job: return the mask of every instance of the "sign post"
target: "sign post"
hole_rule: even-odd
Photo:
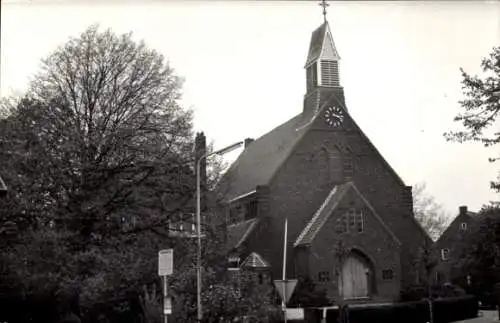
[[[168,315],[172,313],[172,306],[170,297],[168,297],[168,285],[167,276],[173,274],[173,249],[166,249],[164,250],[160,250],[158,259],[159,259],[158,273],[163,279],[163,283],[164,309],[163,314],[164,312],[164,322],[168,323]]]
[[[290,299],[293,293],[298,281],[297,279],[290,279],[286,280],[274,280],[274,284],[279,293],[282,300],[282,304],[283,308],[285,323],[288,318],[293,319],[299,319],[295,317],[303,313],[298,309],[286,309],[286,305]]]

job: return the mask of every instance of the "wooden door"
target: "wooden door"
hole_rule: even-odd
[[[363,262],[358,258],[353,256],[349,256],[343,264],[341,274],[339,278],[340,295],[345,299],[350,299],[368,297],[368,269],[364,262]]]

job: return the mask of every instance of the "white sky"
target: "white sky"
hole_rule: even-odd
[[[184,76],[184,103],[195,110],[195,129],[204,131],[209,141],[219,148],[248,137],[257,138],[301,111],[305,86],[304,66],[311,33],[322,21],[321,9],[315,1],[226,1],[162,1],[152,2],[130,1],[2,1],[1,20],[1,97],[25,90],[31,76],[39,69],[39,61],[73,36],[77,36],[94,22],[117,33],[133,32],[134,37],[165,55],[180,76]],[[500,1],[446,2],[330,2],[328,17],[335,42],[341,56],[341,79],[350,113],[383,155],[409,186],[426,181],[428,191],[451,213],[456,214],[460,205],[467,205],[473,210],[499,196],[489,189],[489,181],[495,177],[499,165],[488,163],[487,158],[498,153],[498,148],[487,150],[480,145],[447,143],[441,134],[454,126],[453,117],[459,110],[458,102],[461,98],[460,67],[477,74],[481,59],[500,43]],[[232,161],[239,153],[234,153],[227,157]]]

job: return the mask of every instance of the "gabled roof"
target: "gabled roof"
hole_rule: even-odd
[[[441,234],[436,241],[436,245],[438,245],[442,244],[444,240],[448,238],[449,233],[455,222],[458,221],[459,217],[466,215],[471,221],[475,222],[479,220],[480,218],[480,213],[478,212],[473,212],[468,210],[464,213],[460,213],[456,215],[454,219],[450,222],[446,228]]]
[[[269,263],[265,260],[258,254],[254,252],[252,252],[244,261],[241,266],[241,267],[254,268],[265,268],[270,267]]]
[[[314,239],[323,226],[331,216],[333,212],[337,207],[345,195],[347,191],[351,189],[355,191],[382,226],[396,242],[400,245],[400,241],[383,221],[365,197],[360,192],[352,182],[348,182],[334,187],[328,195],[325,200],[300,234],[294,244],[294,248],[301,245],[309,245]]]
[[[227,246],[231,249],[235,249],[241,246],[255,228],[258,222],[257,218],[244,221],[234,224],[227,227],[228,232],[227,233]]]
[[[251,143],[244,150],[224,175],[217,190],[222,193],[226,200],[230,200],[254,190],[259,185],[266,185],[271,179],[280,166],[286,159],[293,150],[293,148],[306,131],[307,127],[297,129],[301,123],[303,114],[299,114]]]

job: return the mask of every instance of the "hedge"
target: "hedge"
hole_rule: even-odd
[[[425,300],[412,302],[398,303],[385,305],[365,307],[353,307],[348,309],[349,323],[366,323],[373,322],[396,323],[425,323],[430,321],[429,303]],[[433,319],[434,323],[447,323],[477,317],[478,311],[478,301],[476,297],[468,295],[459,297],[438,299],[433,301]],[[305,309],[305,322],[312,323],[321,323],[322,309]],[[327,309],[326,323],[338,323],[338,309]]]

